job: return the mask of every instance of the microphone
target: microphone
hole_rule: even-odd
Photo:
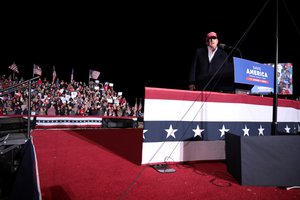
[[[240,57],[242,58],[242,54],[240,50],[238,49],[240,48],[234,48],[233,46],[229,46],[225,44],[220,43],[218,46],[219,48],[223,50],[228,52],[232,51],[234,55],[237,51],[238,52]]]
[[[220,48],[226,51],[231,50],[235,47],[231,46],[229,46],[225,44],[220,43],[218,46]]]

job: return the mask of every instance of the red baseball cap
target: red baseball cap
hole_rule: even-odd
[[[207,32],[206,38],[208,39],[214,37],[218,38],[217,37],[217,33],[213,32],[209,32],[208,34]]]

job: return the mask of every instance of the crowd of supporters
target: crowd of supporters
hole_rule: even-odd
[[[119,92],[114,91],[113,84],[107,82],[103,83],[93,80],[88,83],[72,81],[73,82],[59,81],[58,79],[53,83],[45,78],[42,80],[41,78],[33,80],[31,86],[30,98],[29,99],[28,83],[24,83],[23,80],[16,77],[12,78],[2,75],[0,82],[0,115],[7,115],[11,114],[18,115],[28,115],[28,105],[30,99],[30,110],[32,115],[69,115],[92,116],[115,116],[119,117],[126,116],[142,116],[142,110],[141,101],[138,106],[136,100],[135,105],[130,106],[125,97]]]

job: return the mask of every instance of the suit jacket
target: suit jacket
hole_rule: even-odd
[[[204,48],[199,48],[197,49],[193,60],[191,65],[189,79],[189,84],[195,84],[197,90],[217,91],[234,92],[234,75],[233,64],[228,56],[227,52],[219,48],[218,48],[213,57],[210,63],[209,63],[207,46]]]

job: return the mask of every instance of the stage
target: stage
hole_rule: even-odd
[[[155,88],[146,87],[145,92],[144,119],[143,141],[142,164],[150,163],[192,161],[201,160],[225,160],[225,134],[229,132],[244,137],[258,136],[262,137],[271,135],[273,99],[269,97],[247,95],[243,94],[236,94],[209,92]],[[286,99],[278,99],[278,132],[287,135],[296,135],[300,130],[300,102]]]

